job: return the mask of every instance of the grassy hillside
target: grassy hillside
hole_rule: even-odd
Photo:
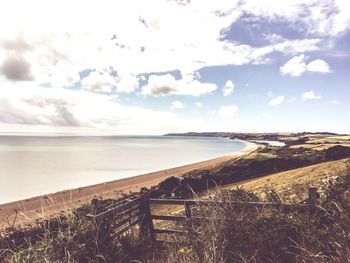
[[[255,193],[260,196],[269,189],[274,189],[285,201],[299,201],[305,199],[307,196],[307,190],[310,185],[316,186],[320,192],[324,192],[329,186],[331,184],[337,181],[340,177],[345,176],[347,170],[350,165],[350,158],[322,163],[278,173],[258,178],[224,186],[223,189],[233,189],[237,187],[240,187],[244,189]]]

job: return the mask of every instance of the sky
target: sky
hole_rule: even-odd
[[[265,0],[215,1],[191,0],[65,1],[10,0],[0,3],[0,133],[50,133],[140,135],[195,131],[264,132],[312,132],[325,131],[350,134],[349,114],[350,110],[350,2],[346,0]]]

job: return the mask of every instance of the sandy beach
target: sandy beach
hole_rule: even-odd
[[[255,151],[258,147],[255,143],[246,142],[246,147],[240,151],[224,156],[200,162],[150,173],[127,178],[80,188],[58,192],[43,196],[39,196],[27,199],[0,205],[0,227],[4,228],[12,225],[23,226],[31,223],[38,219],[48,218],[56,216],[62,213],[67,213],[72,209],[80,206],[85,203],[90,202],[93,197],[104,198],[115,198],[122,193],[134,192],[138,191],[143,187],[150,187],[156,185],[168,177],[175,176],[180,176],[184,173],[198,169],[216,169],[235,161]]]

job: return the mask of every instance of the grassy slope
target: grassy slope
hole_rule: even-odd
[[[225,186],[223,189],[232,189],[237,187],[241,187],[249,191],[252,191],[263,196],[266,190],[272,187],[281,197],[287,201],[291,200],[298,201],[307,198],[307,190],[309,185],[313,185],[317,187],[321,193],[329,183],[329,180],[333,180],[345,174],[346,167],[350,165],[350,158],[345,159],[318,164],[296,169],[270,175],[255,179],[245,181]]]
[[[350,147],[350,136],[346,135],[346,136],[342,135],[336,136],[328,136],[312,135],[308,135],[309,140],[304,144],[294,145],[290,147],[293,148],[310,148],[314,150],[320,150],[318,151],[324,150],[337,145],[347,146]]]
[[[307,198],[309,184],[317,187],[320,193],[325,189],[330,179],[334,180],[338,176],[344,175],[347,167],[350,163],[350,158],[336,161],[327,162],[291,170],[265,176],[228,185],[213,189],[208,192],[203,193],[198,196],[198,198],[205,199],[214,192],[222,190],[234,189],[237,187],[241,187],[248,191],[251,191],[255,193],[259,196],[264,197],[264,193],[272,188],[276,191],[283,200],[287,202],[292,201],[298,202]],[[183,210],[183,205],[151,205],[152,213],[160,215],[171,214],[176,214]]]
[[[335,146],[340,145],[350,147],[350,144],[343,143],[337,144],[328,143],[324,144],[304,144],[294,145],[289,148],[296,149],[303,148],[307,149],[311,149],[319,151],[325,150]]]

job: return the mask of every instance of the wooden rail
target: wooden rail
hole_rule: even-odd
[[[155,237],[155,234],[182,234],[186,232],[184,230],[172,229],[162,229],[154,228],[153,225],[154,225],[153,220],[172,221],[188,221],[188,226],[192,226],[192,222],[200,220],[208,220],[209,218],[194,216],[192,216],[192,206],[211,206],[219,204],[228,205],[233,208],[241,209],[246,208],[255,208],[259,209],[264,208],[270,208],[279,209],[284,212],[291,212],[295,211],[300,212],[309,212],[313,213],[316,209],[317,199],[319,196],[316,187],[310,187],[308,191],[308,195],[309,197],[298,204],[282,204],[278,203],[256,202],[223,201],[205,200],[181,199],[149,199],[149,205],[155,204],[162,205],[184,205],[185,209],[185,215],[152,215],[151,213],[149,220],[151,221],[152,229],[154,233],[152,236]],[[220,218],[210,218],[210,220],[217,220]]]
[[[141,203],[142,197],[139,195],[135,195],[135,196],[127,198],[116,203],[110,205],[106,207],[102,207],[100,200],[96,199],[92,199],[91,204],[91,213],[86,216],[93,221],[96,226],[96,231],[103,224],[107,224],[107,220],[110,227],[109,232],[111,237],[117,236],[122,234],[133,226],[138,224],[141,222],[143,213],[142,214]]]
[[[209,218],[194,216],[193,214],[192,207],[208,207],[219,204],[226,205],[236,209],[251,208],[270,208],[279,209],[285,212],[293,212],[293,211],[313,213],[316,209],[318,195],[316,187],[310,187],[308,191],[309,197],[298,204],[286,204],[259,202],[218,201],[210,200],[178,199],[149,199],[149,193],[145,193],[141,195],[136,195],[105,207],[101,207],[101,202],[97,199],[91,200],[91,213],[86,216],[98,226],[107,222],[111,226],[110,233],[111,236],[117,236],[122,234],[133,226],[140,225],[140,229],[143,235],[149,236],[151,240],[155,241],[158,234],[180,234],[186,232],[186,227],[182,230],[176,229],[165,229],[155,228],[154,224],[154,220],[168,221],[175,221],[173,222],[183,221],[187,222],[186,226],[191,228],[194,222],[201,220],[216,220],[219,218]],[[151,205],[179,205],[184,206],[185,215],[156,215],[151,213]]]

